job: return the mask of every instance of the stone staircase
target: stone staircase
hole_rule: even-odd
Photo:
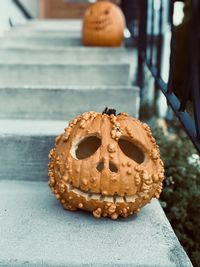
[[[129,266],[168,266],[192,266],[187,256],[178,241],[157,200],[153,200],[150,205],[145,206],[139,214],[125,220],[112,221],[107,219],[98,220],[83,211],[75,213],[64,211],[59,203],[51,193],[47,185],[47,175],[48,151],[53,147],[55,138],[66,126],[68,121],[80,113],[90,110],[101,111],[107,106],[115,107],[119,112],[124,111],[138,118],[139,100],[139,89],[132,84],[136,66],[135,51],[124,48],[91,48],[82,46],[80,37],[81,29],[81,22],[77,20],[45,21],[36,20],[16,27],[5,33],[0,42],[0,158],[1,165],[0,178],[0,266]]]

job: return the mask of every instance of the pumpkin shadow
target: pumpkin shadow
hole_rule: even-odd
[[[138,216],[137,214],[134,214],[126,218],[120,217],[117,218],[119,219],[113,220],[112,219],[107,217],[95,218],[92,214],[92,213],[87,211],[81,210],[79,209],[75,211],[71,211],[64,209],[61,203],[56,199],[51,199],[53,200],[49,201],[49,205],[50,205],[53,212],[65,214],[65,212],[67,216],[70,216],[75,219],[79,219],[83,221],[88,221],[92,222],[93,221],[96,223],[106,222],[111,223],[124,223],[131,222],[136,220]]]

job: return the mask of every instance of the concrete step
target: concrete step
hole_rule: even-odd
[[[0,179],[4,179],[41,180],[47,180],[47,174],[48,154],[50,150],[54,145],[56,136],[64,131],[64,129],[67,125],[66,119],[62,121],[56,120],[44,120],[4,119],[0,119],[0,148],[0,160],[1,164],[0,175]],[[100,112],[106,106],[102,105]],[[120,112],[127,111],[118,109],[117,111]],[[70,118],[70,120],[75,117],[74,116]]]
[[[80,37],[81,35],[81,29],[79,30],[74,30],[72,31],[71,29],[55,30],[41,30],[33,29],[29,27],[25,28],[12,28],[4,32],[3,36],[6,38],[9,37],[17,38],[18,37],[45,37],[52,37],[57,38],[68,37],[66,38],[73,37]]]
[[[81,36],[63,36],[63,35],[58,38],[50,35],[46,36],[47,35],[44,35],[40,36],[15,36],[17,37],[10,36],[4,37],[0,39],[0,45],[6,47],[4,46],[24,47],[34,46],[57,47],[77,46],[81,46],[82,45]]]
[[[16,64],[12,63],[6,64],[0,63],[0,85],[6,86],[19,86],[19,87],[27,85],[32,86],[32,85],[45,86],[57,86],[80,85],[123,85],[128,85],[130,82],[130,64],[116,64],[107,63],[109,64],[100,63],[60,64],[50,64],[46,63],[40,64]]]
[[[27,20],[25,24],[21,24],[14,26],[14,29],[22,30],[27,29],[30,31],[34,30],[35,31],[52,31],[65,30],[73,32],[76,31],[80,31],[82,26],[82,20],[80,19],[36,19],[34,20]]]
[[[114,221],[105,218],[99,219],[95,219],[92,215],[85,212],[70,212],[63,209],[60,204],[51,193],[46,183],[39,182],[0,181],[0,193],[1,197],[0,206],[1,215],[0,218],[0,233],[1,237],[0,242],[0,262],[1,266],[14,267],[20,266],[43,267],[52,266],[56,267],[67,266],[73,267],[90,266],[98,267],[102,266],[151,267],[192,267],[191,263],[176,237],[164,213],[157,200],[153,200],[150,204],[143,208],[139,214],[126,219],[121,219]]]
[[[75,87],[71,86],[66,87],[12,87],[0,87],[0,118],[15,118],[36,119],[69,120],[77,115],[89,110],[93,110],[101,112],[106,106],[112,107],[120,111],[125,111],[134,116],[134,117],[138,117],[139,105],[139,90],[137,87],[115,86],[84,86]]]
[[[48,63],[52,62],[53,63],[58,62],[56,63],[75,62],[114,62],[121,63],[130,61],[129,55],[127,54],[127,50],[123,48],[100,48],[78,47],[56,48],[47,48],[31,47],[26,48],[4,48],[0,49],[0,63],[21,63],[19,62],[27,63],[40,63],[44,62]]]
[[[0,179],[19,180],[47,180],[47,175],[48,153],[50,149],[54,146],[55,141],[55,137],[59,134],[63,132],[65,126],[67,126],[67,121],[51,121],[43,120],[45,121],[27,120],[8,120],[0,120],[0,147],[1,145],[0,154],[0,160],[1,164],[0,175]]]

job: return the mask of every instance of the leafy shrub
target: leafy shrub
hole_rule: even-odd
[[[161,156],[165,165],[165,177],[163,193],[161,195],[161,203],[170,222],[177,236],[190,258],[194,266],[199,267],[200,265],[200,158],[192,144],[181,128],[177,126],[173,134],[164,134],[160,128],[153,131],[153,133],[160,147]]]

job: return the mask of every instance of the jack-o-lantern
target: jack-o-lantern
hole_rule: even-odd
[[[106,46],[117,47],[121,45],[124,38],[125,19],[123,14],[120,8],[114,4],[109,2],[101,1],[103,2],[98,2],[92,5],[86,12],[83,19],[82,36],[83,44],[87,46]]]
[[[154,197],[158,198],[161,192],[164,173],[163,163],[160,158],[159,150],[147,124],[141,122],[125,113],[115,114],[115,110],[107,109],[101,114],[93,111],[84,113],[70,122],[64,133],[57,137],[55,147],[50,151],[49,156],[50,160],[49,167],[49,185],[52,191],[60,201],[65,208],[72,211],[79,209],[86,210],[92,212],[95,217],[107,216],[116,219],[120,216],[125,217],[137,212]]]

